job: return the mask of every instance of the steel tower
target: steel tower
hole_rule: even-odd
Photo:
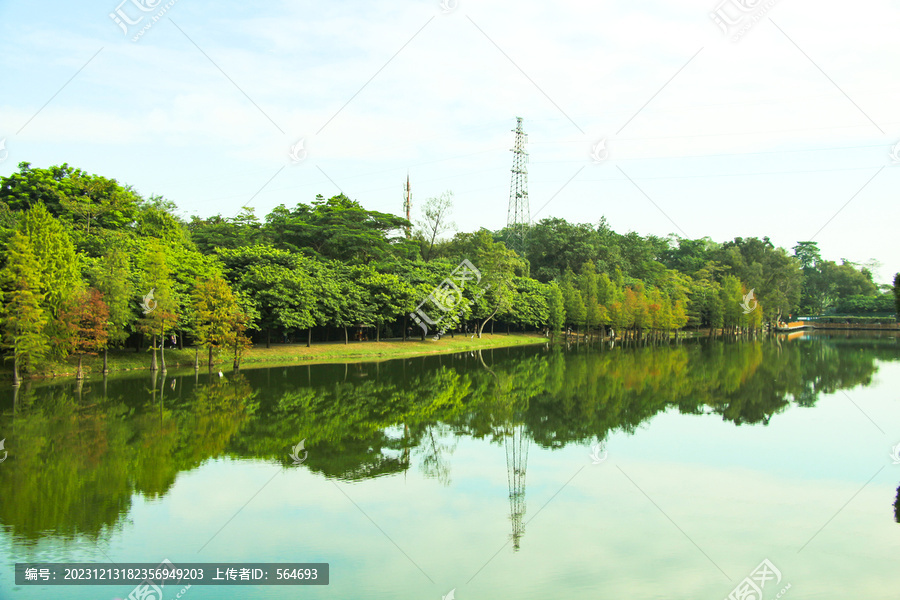
[[[528,447],[529,443],[523,425],[517,425],[504,439],[507,462],[510,510],[510,518],[512,526],[512,532],[511,536],[514,551],[518,551],[520,547],[520,542],[525,533],[525,528],[523,520],[526,511],[525,492],[525,480],[527,465]]]
[[[528,155],[524,148],[527,141],[527,135],[522,128],[523,118],[517,117],[515,145],[511,150],[514,154],[509,198],[507,227],[509,232],[509,247],[513,249],[521,256],[525,256],[525,238],[530,221],[530,210],[527,187],[527,169]]]

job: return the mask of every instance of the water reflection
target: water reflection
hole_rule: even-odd
[[[179,475],[213,458],[261,460],[290,465],[289,448],[304,438],[310,454],[302,467],[330,478],[353,481],[406,473],[414,463],[426,475],[449,486],[456,441],[465,436],[503,444],[506,449],[512,542],[517,549],[524,534],[526,468],[530,443],[546,449],[604,441],[612,432],[632,432],[650,417],[671,409],[690,414],[715,414],[733,424],[764,426],[790,407],[813,407],[820,394],[871,383],[877,360],[898,360],[896,339],[817,337],[794,341],[694,342],[668,346],[620,348],[542,346],[374,363],[246,370],[219,378],[218,373],[128,377],[77,384],[31,384],[11,392],[0,417],[9,457],[0,468],[0,522],[17,543],[28,544],[47,537],[105,539],[122,524],[136,495],[151,499],[165,496]],[[900,523],[900,488],[894,514]]]
[[[894,504],[895,514],[895,521],[900,524],[900,487],[898,487],[897,493],[897,497]]]

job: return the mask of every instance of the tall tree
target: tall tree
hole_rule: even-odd
[[[486,324],[499,314],[503,314],[510,308],[514,292],[514,278],[517,272],[522,272],[525,266],[521,259],[501,242],[495,242],[485,230],[481,230],[476,235],[478,245],[476,250],[474,263],[483,275],[478,286],[487,291],[481,297],[486,302],[476,304],[476,317],[483,319],[477,330],[479,339]]]
[[[234,349],[234,365],[236,369],[239,365],[240,351],[248,345],[249,341],[244,334],[247,320],[245,313],[227,282],[220,276],[197,283],[192,294],[192,329],[198,345],[208,350],[208,366],[213,367],[213,349]]]
[[[431,259],[435,243],[441,235],[455,228],[455,225],[451,219],[451,215],[453,204],[453,192],[448,190],[439,196],[430,198],[425,201],[422,212],[422,219],[417,222],[420,234],[424,242],[423,257],[426,262]]]
[[[61,358],[65,356],[65,349],[69,346],[65,339],[70,333],[62,319],[64,308],[73,301],[81,282],[74,246],[63,224],[51,215],[43,203],[37,203],[26,211],[19,222],[18,231],[27,237],[39,266],[39,278],[37,291],[43,296],[43,306],[47,312],[48,335],[59,342],[51,345],[51,354]]]
[[[586,332],[589,333],[600,324],[601,320],[600,307],[597,299],[599,280],[593,260],[589,260],[582,265],[578,280],[579,289],[585,306],[585,316],[584,320]]]
[[[143,317],[138,320],[138,328],[140,332],[151,337],[152,351],[151,370],[157,370],[157,349],[161,350],[162,371],[166,370],[164,354],[164,339],[166,332],[172,330],[179,321],[179,308],[173,294],[172,272],[160,243],[148,244],[145,251],[142,278],[143,287],[138,292],[144,291],[141,301]],[[157,348],[157,338],[161,343]]]
[[[335,263],[329,267],[336,293],[332,297],[330,318],[333,324],[343,329],[345,344],[349,344],[348,327],[362,325],[366,315],[364,296],[364,290],[354,278],[350,269],[340,263]]]
[[[91,288],[82,292],[79,296],[78,301],[74,306],[74,332],[72,350],[78,357],[78,365],[76,375],[77,380],[83,379],[82,361],[84,355],[95,355],[106,348],[109,335],[108,331],[109,323],[109,309],[103,299],[103,295],[97,289]]]
[[[723,308],[723,318],[724,326],[733,328],[738,326],[741,321],[741,317],[743,313],[742,304],[744,297],[740,280],[736,277],[729,275],[724,278],[722,282],[720,294],[721,301]]]
[[[3,292],[2,315],[2,346],[11,352],[13,363],[13,385],[19,386],[20,382],[19,376],[20,368],[27,370],[37,361],[45,357],[50,351],[49,340],[45,330],[49,318],[42,307],[44,296],[40,291],[41,285],[41,268],[28,236],[17,231],[9,240],[6,252],[6,264],[0,272],[0,288]]]
[[[110,344],[116,347],[121,347],[129,336],[129,327],[135,319],[133,306],[134,290],[130,273],[128,257],[124,251],[118,248],[112,248],[100,261],[99,268],[95,278],[95,286],[102,294],[109,312],[108,344],[104,345],[103,371],[108,372],[107,351]]]

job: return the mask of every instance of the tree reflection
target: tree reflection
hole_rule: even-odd
[[[524,510],[524,453],[531,442],[548,449],[605,440],[614,432],[632,433],[655,414],[674,409],[686,414],[713,414],[737,426],[764,426],[783,411],[814,406],[819,395],[870,383],[879,360],[897,360],[896,345],[891,340],[815,339],[779,344],[763,341],[686,343],[668,346],[637,346],[600,351],[587,345],[541,347],[364,364],[246,370],[225,377],[127,378],[85,383],[82,390],[71,384],[27,385],[1,407],[0,427],[11,456],[0,468],[0,522],[25,541],[47,536],[103,538],[109,534],[129,511],[135,494],[154,499],[169,493],[179,474],[196,468],[206,460],[225,457],[265,460],[290,466],[289,449],[305,438],[309,457],[302,467],[330,478],[352,481],[407,472],[414,461],[425,475],[449,486],[451,479],[450,457],[460,436],[483,439],[520,450],[509,467],[513,534],[518,542],[516,519]],[[894,511],[900,522],[900,489]]]
[[[900,523],[900,486],[897,489],[897,498],[894,502],[894,520]]]
[[[0,471],[0,488],[4,491],[0,509],[0,522],[10,527],[16,537],[34,539],[50,535],[68,538],[80,534],[94,539],[108,535],[130,508],[134,493],[153,498],[166,494],[180,472],[191,470],[207,459],[224,453],[227,442],[238,432],[249,415],[249,402],[255,394],[244,379],[235,378],[195,388],[186,397],[166,400],[134,380],[111,395],[86,384],[80,394],[76,386],[28,387],[18,394],[14,414],[4,413],[3,420],[12,424],[10,437],[16,440],[16,461]]]

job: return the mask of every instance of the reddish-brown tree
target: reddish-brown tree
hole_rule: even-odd
[[[78,356],[78,363],[76,379],[83,379],[82,361],[84,355],[96,355],[107,346],[109,334],[109,309],[103,298],[103,294],[92,287],[80,294],[79,301],[71,308],[72,312],[70,321],[72,325],[71,351]]]

